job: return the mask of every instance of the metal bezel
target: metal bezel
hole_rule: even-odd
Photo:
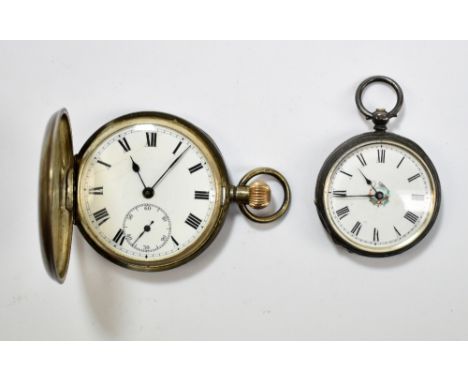
[[[319,217],[326,230],[331,236],[334,242],[344,247],[349,251],[360,255],[372,257],[385,257],[400,254],[418,244],[429,232],[437,218],[441,202],[441,188],[439,178],[436,170],[432,162],[425,152],[414,142],[399,135],[382,131],[374,131],[376,132],[365,133],[351,138],[340,145],[331,153],[324,163],[319,173],[317,180],[315,194],[315,201]],[[432,214],[426,225],[420,234],[406,244],[391,251],[369,251],[351,243],[337,230],[328,215],[327,209],[325,205],[324,194],[326,189],[333,169],[341,158],[349,151],[361,145],[376,141],[387,142],[401,146],[417,157],[426,168],[430,178],[435,195],[432,207]]]
[[[76,156],[75,165],[75,223],[78,227],[89,244],[99,253],[111,261],[126,268],[141,271],[157,271],[174,268],[185,263],[198,255],[214,240],[225,220],[230,202],[230,185],[226,167],[222,156],[214,143],[208,135],[188,121],[170,114],[159,112],[136,112],[119,117],[104,125],[90,137]],[[138,124],[156,124],[174,130],[194,143],[206,158],[213,172],[213,177],[215,182],[216,196],[213,212],[209,222],[200,236],[184,250],[172,257],[149,261],[133,260],[115,253],[95,232],[93,228],[86,221],[81,200],[83,196],[80,192],[82,170],[98,146],[111,136],[126,128]]]

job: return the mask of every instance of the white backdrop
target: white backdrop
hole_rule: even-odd
[[[464,195],[468,188],[467,166],[468,112],[468,43],[439,42],[272,42],[18,43],[0,43],[0,157],[2,208],[0,224],[0,339],[468,339],[468,246],[466,236],[468,210]],[[40,150],[46,122],[52,113],[64,105],[70,112],[76,153],[96,128],[119,115],[140,110],[158,110],[180,115],[202,128],[214,139],[223,154],[233,183],[252,167],[265,165],[277,168],[289,178],[294,200],[286,219],[264,227],[246,221],[234,205],[222,231],[211,247],[195,260],[174,270],[151,274],[133,272],[114,265],[95,253],[75,228],[68,278],[63,286],[54,282],[45,274],[40,253],[37,222],[37,191]],[[390,123],[390,130],[416,140],[430,156],[438,169],[443,189],[443,203],[437,224],[427,238],[415,248],[400,256],[376,260],[346,253],[331,242],[318,220],[313,201],[316,176],[327,155],[343,140],[371,129],[356,110],[353,93],[361,80],[376,73],[396,78],[405,92],[405,105],[398,118]],[[388,89],[374,85],[366,94],[369,107],[391,106],[394,97]]]

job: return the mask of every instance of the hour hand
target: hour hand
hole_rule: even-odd
[[[373,182],[365,176],[363,172],[359,169],[359,171],[364,178],[367,184],[372,187],[372,189],[376,192],[377,192],[376,188],[373,186]]]
[[[144,182],[140,173],[140,167],[133,159],[131,155],[130,158],[132,162],[132,169],[138,176],[144,188],[146,188],[146,186]]]

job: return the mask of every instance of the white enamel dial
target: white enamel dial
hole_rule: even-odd
[[[346,152],[334,165],[327,179],[324,195],[325,206],[328,218],[338,235],[353,246],[365,251],[379,253],[394,251],[407,245],[419,237],[429,223],[434,210],[435,196],[434,181],[427,167],[416,153],[402,145],[389,141],[376,141],[360,145]]]
[[[93,230],[93,234],[108,251],[133,260],[150,261],[165,259],[175,256],[196,241],[203,232],[212,216],[215,202],[217,196],[213,172],[207,160],[200,149],[185,136],[172,129],[154,124],[138,124],[120,130],[98,145],[81,169],[82,175],[79,183],[80,203],[87,225]]]

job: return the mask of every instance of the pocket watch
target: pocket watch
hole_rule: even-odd
[[[441,188],[437,172],[431,160],[419,146],[411,140],[386,131],[387,124],[391,118],[396,117],[403,103],[403,91],[393,79],[383,76],[375,76],[362,81],[356,92],[356,103],[360,112],[374,123],[374,131],[355,136],[338,146],[325,161],[318,176],[315,193],[317,211],[322,223],[335,242],[350,251],[364,256],[382,257],[400,254],[420,242],[430,230],[437,217],[441,200]],[[397,103],[389,113],[384,109],[378,109],[372,113],[363,106],[362,95],[367,86],[377,81],[390,85],[397,94]]]
[[[116,264],[138,271],[158,271],[173,268],[190,260],[203,251],[214,239],[224,222],[230,202],[237,202],[243,214],[255,222],[264,223],[275,221],[286,213],[290,202],[290,191],[288,183],[282,174],[272,168],[257,168],[247,173],[236,187],[230,184],[225,164],[219,150],[207,134],[186,120],[169,114],[157,112],[140,112],[122,116],[104,125],[89,138],[77,155],[73,155],[71,128],[67,111],[63,108],[52,116],[47,127],[41,161],[39,207],[42,252],[46,268],[53,279],[62,283],[66,276],[69,262],[73,223],[77,225],[84,237],[97,252]],[[271,198],[271,189],[265,182],[252,180],[259,175],[268,175],[277,179],[284,191],[284,200],[277,211],[269,215],[259,215],[253,211],[269,206]]]

